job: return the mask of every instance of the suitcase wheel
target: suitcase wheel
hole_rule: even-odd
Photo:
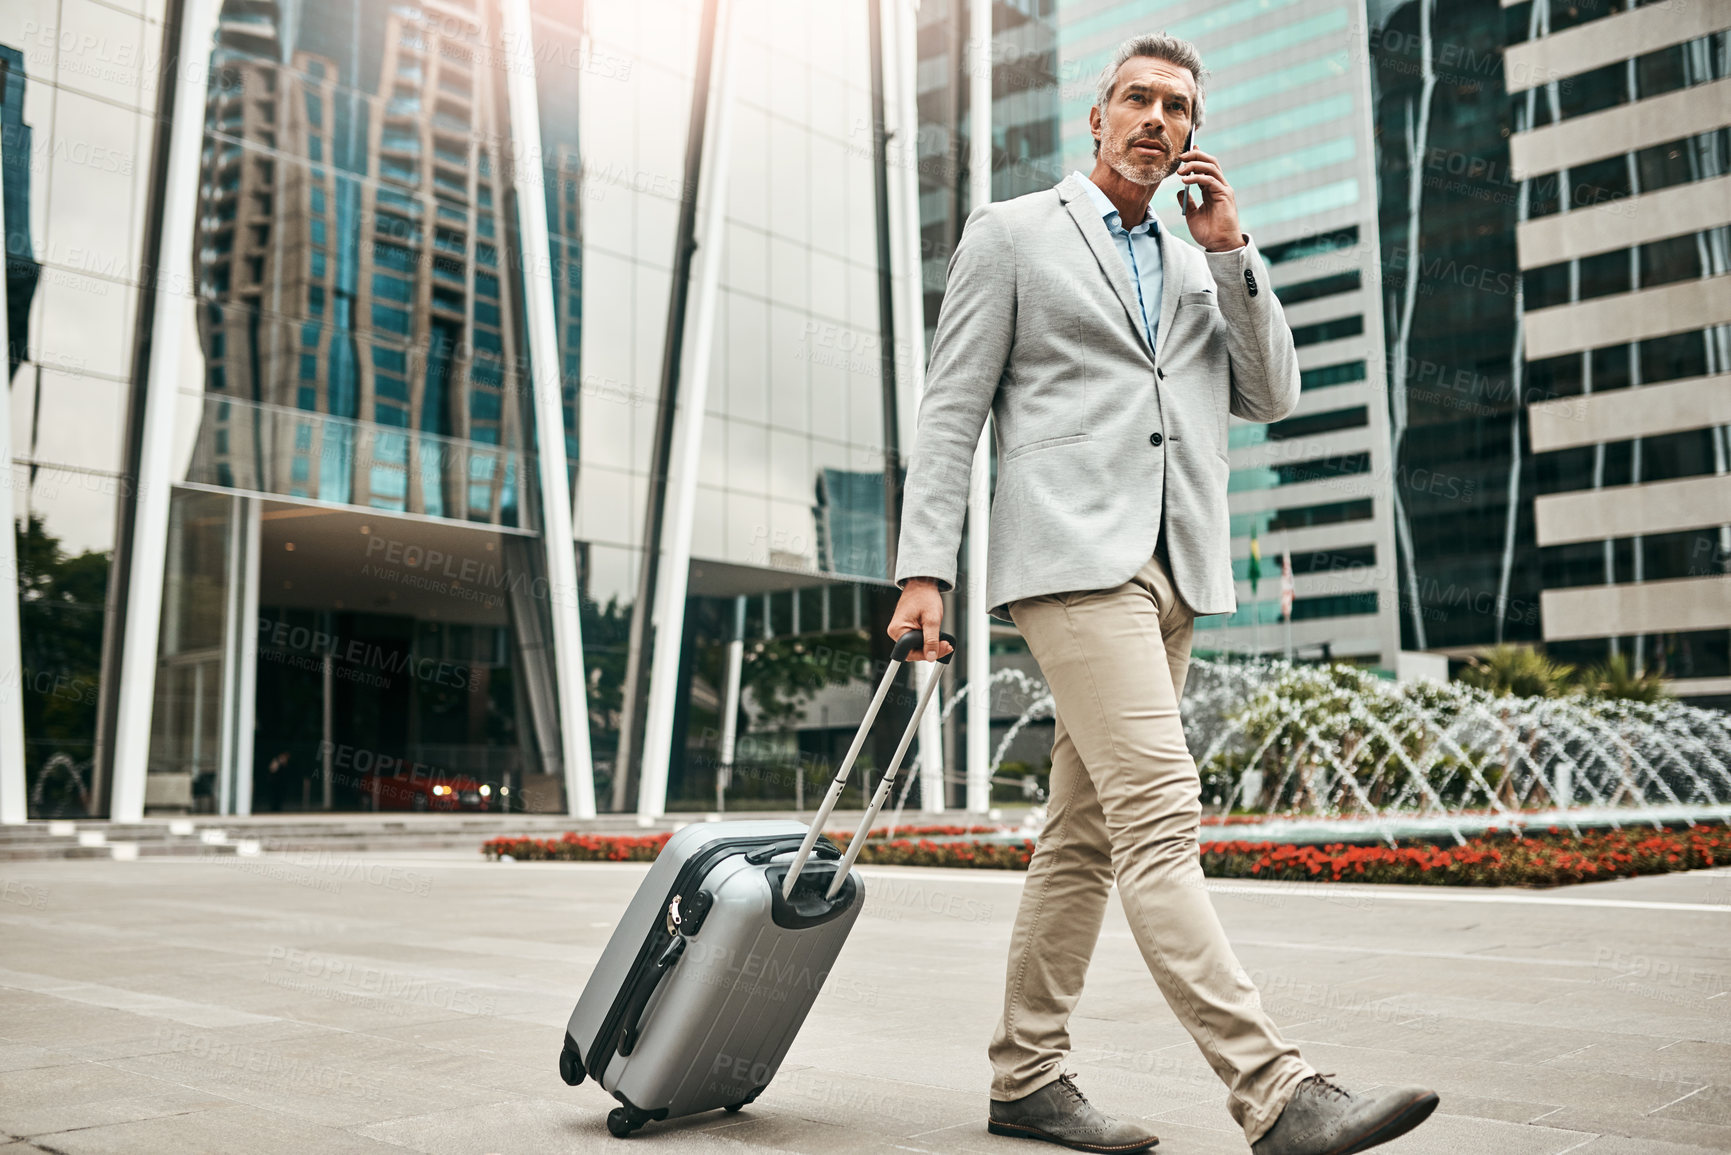
[[[586,1074],[580,1055],[567,1038],[559,1058],[559,1072],[562,1079],[568,1086],[576,1086],[583,1082]]]
[[[736,1103],[727,1105],[723,1109],[728,1113],[736,1113],[742,1109],[747,1104],[747,1100]]]
[[[607,1117],[608,1130],[615,1138],[627,1138],[636,1130],[640,1128],[649,1120],[650,1116],[642,1111],[632,1111],[622,1107],[611,1109]]]

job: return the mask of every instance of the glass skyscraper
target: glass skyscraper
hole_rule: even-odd
[[[1524,191],[1515,235],[1522,281],[1523,369],[1528,380],[1530,447],[1534,454],[1533,529],[1541,581],[1542,634],[1549,650],[1582,662],[1620,653],[1634,669],[1660,673],[1696,699],[1731,704],[1731,342],[1731,118],[1724,98],[1731,78],[1731,6],[1561,4],[1532,0],[1509,10],[1507,55],[1511,166]]]
[[[1728,117],[1723,100],[1731,7],[1583,2],[1371,3],[1369,56],[1375,82],[1391,411],[1396,413],[1404,633],[1407,645],[1461,656],[1494,642],[1541,644],[1555,657],[1583,665],[1622,655],[1632,670],[1661,674],[1674,692],[1702,704],[1731,702],[1731,599],[1726,396],[1731,395],[1731,299],[1726,298]]]
[[[1294,334],[1303,378],[1299,408],[1288,419],[1269,425],[1233,422],[1229,494],[1239,609],[1232,615],[1198,619],[1197,648],[1235,652],[1291,653],[1298,658],[1330,657],[1394,669],[1400,652],[1390,420],[1380,339],[1383,327],[1369,87],[1362,64],[1363,21],[1356,5],[1335,0],[1240,0],[1227,4],[1164,0],[1066,4],[1059,9],[1060,135],[1064,170],[1090,171],[1095,160],[1088,118],[1099,74],[1123,39],[1163,31],[1195,42],[1210,73],[1196,146],[1218,157],[1237,198],[1242,223],[1261,251]],[[1168,181],[1151,206],[1172,236],[1189,240]],[[1281,619],[1280,578],[1283,559],[1290,558],[1295,584],[1290,627]]]

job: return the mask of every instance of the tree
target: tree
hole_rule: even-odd
[[[1584,671],[1576,682],[1580,692],[1590,697],[1652,703],[1672,697],[1658,672],[1649,671],[1638,675],[1633,672],[1626,656],[1618,653]]]
[[[836,661],[838,654],[870,656],[862,631],[842,631],[833,633],[761,640],[746,646],[741,678],[742,686],[750,689],[763,721],[770,730],[785,731],[804,719],[805,708],[816,691],[828,685],[844,685],[852,679],[852,660]]]
[[[16,525],[23,711],[27,745],[27,772],[43,813],[82,813],[84,800],[71,797],[71,775],[59,775],[51,782],[40,782],[43,769],[51,763],[62,770],[89,762],[93,749],[99,693],[106,592],[111,562],[108,551],[88,551],[68,556],[57,538],[47,532],[39,515],[32,515],[25,524]]]
[[[1555,697],[1568,691],[1575,667],[1554,661],[1534,648],[1509,644],[1501,644],[1482,651],[1471,659],[1458,678],[1464,683],[1502,696],[1525,697]]]

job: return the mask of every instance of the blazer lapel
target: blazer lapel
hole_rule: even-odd
[[[1073,176],[1066,178],[1059,186],[1060,194],[1070,215],[1084,237],[1100,268],[1112,286],[1123,308],[1126,320],[1144,351],[1152,358],[1155,353],[1148,348],[1145,332],[1139,316],[1140,310],[1135,289],[1110,233],[1092,200]],[[1169,266],[1162,243],[1163,276]],[[1168,294],[1163,291],[1163,314]],[[1164,322],[1161,331],[1156,334],[1157,342],[1164,331]]]
[[[1157,233],[1161,255],[1162,271],[1161,303],[1158,326],[1155,336],[1156,343],[1155,360],[1159,364],[1159,355],[1171,331],[1179,300],[1182,294],[1183,269],[1177,251],[1182,243],[1171,237],[1163,222]]]

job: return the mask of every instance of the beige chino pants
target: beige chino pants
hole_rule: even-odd
[[[1127,582],[1112,589],[1069,592],[1022,599],[1007,607],[1051,688],[1056,710],[1047,819],[1030,863],[1011,941],[1003,1017],[988,1051],[993,1068],[992,1099],[1019,1099],[1058,1077],[1071,1042],[1067,1023],[1082,991],[1114,879],[1135,940],[1164,998],[1228,1089],[1228,1108],[1251,1143],[1271,1127],[1300,1081],[1314,1072],[1263,1011],[1258,991],[1236,959],[1205,888],[1198,853],[1201,784],[1181,726],[1178,704],[1189,663],[1193,616],[1175,593],[1162,548]]]

